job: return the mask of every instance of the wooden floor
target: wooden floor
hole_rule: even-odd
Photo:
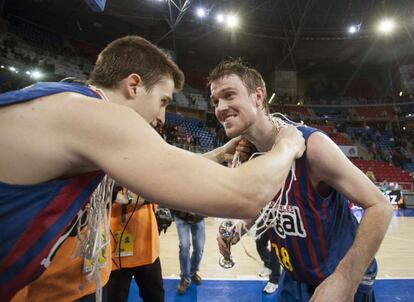
[[[379,278],[414,278],[414,217],[393,217],[392,221],[382,245],[376,257],[379,265]],[[236,265],[231,269],[226,270],[219,267],[218,263],[219,253],[217,248],[216,237],[218,226],[218,219],[212,218],[206,219],[206,238],[204,254],[200,268],[200,275],[204,278],[247,279],[254,279],[259,278],[258,273],[262,267],[261,263],[254,260],[247,256],[242,244],[238,244],[232,247],[232,253],[236,261]],[[161,234],[161,260],[164,277],[178,277],[180,273],[178,255],[178,237],[175,224],[174,222],[165,234]],[[242,241],[247,251],[259,260],[252,237],[245,237]]]

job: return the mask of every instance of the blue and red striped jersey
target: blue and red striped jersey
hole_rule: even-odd
[[[16,292],[38,277],[46,269],[41,264],[42,260],[46,258],[54,245],[67,228],[72,224],[79,210],[85,206],[91,195],[104,176],[102,171],[88,173],[65,180],[54,180],[44,183],[32,185],[19,185],[0,183],[0,223],[2,227],[0,234],[0,296],[6,301],[10,300]],[[99,95],[90,89],[82,85],[73,83],[45,83],[36,84],[17,91],[13,91],[0,95],[0,106],[4,106],[28,101],[40,97],[70,91],[100,99]]]
[[[320,284],[326,277],[333,273],[339,263],[351,246],[354,240],[358,226],[358,222],[349,209],[349,202],[345,196],[333,189],[328,197],[323,197],[314,189],[307,171],[306,151],[304,156],[295,161],[295,171],[296,177],[288,194],[288,206],[280,206],[280,212],[276,218],[274,227],[270,231],[270,238],[272,246],[280,263],[284,268],[295,280],[316,286]],[[369,290],[375,280],[377,269],[376,261],[373,260],[359,288]],[[311,134],[320,130],[309,127],[298,127],[307,142]],[[290,173],[285,186],[285,193],[289,185]],[[282,198],[282,205],[286,203],[286,194]],[[278,194],[274,200],[278,200]]]

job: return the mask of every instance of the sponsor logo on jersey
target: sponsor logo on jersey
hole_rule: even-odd
[[[284,239],[288,236],[296,236],[304,238],[308,236],[305,229],[303,223],[300,213],[299,207],[287,205],[288,206],[280,206],[279,211],[276,218],[271,216],[274,214],[269,213],[269,217],[273,222],[272,224],[275,231],[279,237]]]

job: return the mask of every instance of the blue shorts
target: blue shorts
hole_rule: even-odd
[[[304,283],[296,281],[289,276],[283,269],[283,271],[279,280],[279,286],[277,290],[277,302],[308,302],[312,296],[316,288],[316,286],[311,285]],[[354,297],[354,302],[375,302],[375,297],[373,289],[367,292],[362,290],[358,289]]]

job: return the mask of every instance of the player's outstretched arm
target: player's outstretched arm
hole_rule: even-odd
[[[166,144],[161,138],[137,113],[125,107],[101,102],[85,101],[81,99],[73,102],[70,108],[66,108],[64,121],[60,122],[59,126],[67,145],[74,157],[82,158],[100,168],[124,186],[135,192],[139,192],[145,199],[156,200],[163,206],[200,213],[210,216],[245,218],[254,217],[259,211],[276,193],[281,187],[295,157],[301,156],[304,151],[303,139],[296,129],[287,129],[278,143],[270,152],[235,169],[226,168],[202,157]]]
[[[354,295],[363,276],[379,247],[384,237],[392,216],[392,207],[386,198],[364,174],[348,160],[338,147],[331,140],[321,133],[314,133],[307,142],[307,158],[313,177],[314,183],[324,182],[355,202],[365,210],[353,244],[350,249],[340,262],[333,274],[329,277],[317,288],[311,301],[353,301]]]

